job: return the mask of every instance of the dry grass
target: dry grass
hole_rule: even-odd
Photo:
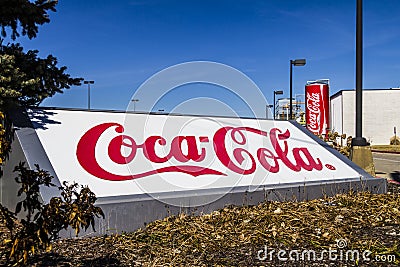
[[[152,223],[145,228],[132,233],[83,239],[69,239],[56,242],[52,253],[42,254],[32,260],[31,264],[38,266],[188,266],[260,266],[264,265],[275,266],[279,265],[284,266],[336,266],[341,265],[352,266],[359,264],[363,266],[367,262],[343,261],[328,262],[327,258],[323,261],[279,262],[276,256],[270,261],[260,261],[256,254],[266,246],[277,251],[281,249],[312,249],[318,252],[327,249],[337,249],[337,240],[344,240],[348,243],[345,249],[370,250],[374,254],[395,255],[397,262],[391,264],[396,267],[400,262],[400,187],[392,186],[388,194],[375,195],[368,192],[344,194],[329,198],[319,199],[306,202],[267,202],[257,206],[239,207],[228,207],[210,214],[199,216],[182,215],[169,217]],[[381,265],[376,262],[368,262],[372,266],[391,266],[387,263]]]

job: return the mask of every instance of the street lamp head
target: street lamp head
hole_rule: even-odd
[[[134,102],[138,102],[140,100],[138,99],[133,99],[130,101]]]
[[[296,60],[291,60],[291,64],[295,66],[304,66],[306,63],[306,59],[294,59]]]
[[[84,84],[94,84],[94,81],[92,80],[89,81],[85,80],[84,79]]]
[[[274,91],[274,94],[277,95],[282,95],[283,93],[283,91],[282,90],[281,90]]]

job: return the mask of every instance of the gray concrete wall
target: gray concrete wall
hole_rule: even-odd
[[[21,162],[27,162],[26,158],[20,143],[14,134],[14,140],[11,145],[11,152],[8,158],[3,166],[3,175],[0,179],[0,203],[4,206],[10,210],[14,212],[16,204],[21,198],[17,198],[17,192],[20,188],[19,184],[16,183],[15,178],[18,174],[14,172],[14,168]]]

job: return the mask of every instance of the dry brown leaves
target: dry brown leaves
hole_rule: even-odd
[[[274,265],[288,266],[290,262],[278,262],[276,258],[272,261],[260,261],[257,257],[257,252],[267,246],[272,249],[311,249],[318,251],[337,248],[337,240],[346,240],[348,249],[369,250],[374,254],[396,255],[397,262],[391,264],[396,267],[400,262],[400,187],[393,187],[389,194],[375,195],[368,192],[344,194],[333,197],[303,202],[267,202],[257,206],[239,207],[227,207],[218,211],[200,216],[190,216],[182,214],[151,223],[144,229],[131,233],[83,239],[63,240],[55,243],[53,252],[34,259],[32,263],[38,266],[52,265],[67,266],[236,266],[251,266]],[[365,264],[361,262],[337,262],[321,261],[319,262],[291,262],[293,266],[329,266]],[[370,261],[369,265],[383,266]]]
[[[307,248],[317,250],[333,248],[339,239],[346,240],[350,249],[370,250],[375,253],[396,253],[400,260],[399,246],[400,232],[400,199],[398,194],[374,195],[367,192],[362,193],[339,195],[335,197],[315,200],[306,202],[269,202],[250,207],[228,207],[203,216],[187,216],[183,215],[170,217],[152,224],[145,229],[134,233],[110,237],[116,245],[120,255],[132,255],[131,262],[136,261],[148,266],[181,265],[250,265],[257,264],[257,251],[261,249],[266,245],[271,248],[280,249],[290,249]]]

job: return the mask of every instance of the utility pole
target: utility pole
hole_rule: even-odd
[[[362,4],[362,0],[357,0],[356,15],[356,119],[356,130],[355,128],[356,135],[354,139],[352,139],[352,146],[367,146],[367,141],[362,135],[362,100],[363,92],[362,83],[363,75],[362,77],[363,71],[363,27]]]

